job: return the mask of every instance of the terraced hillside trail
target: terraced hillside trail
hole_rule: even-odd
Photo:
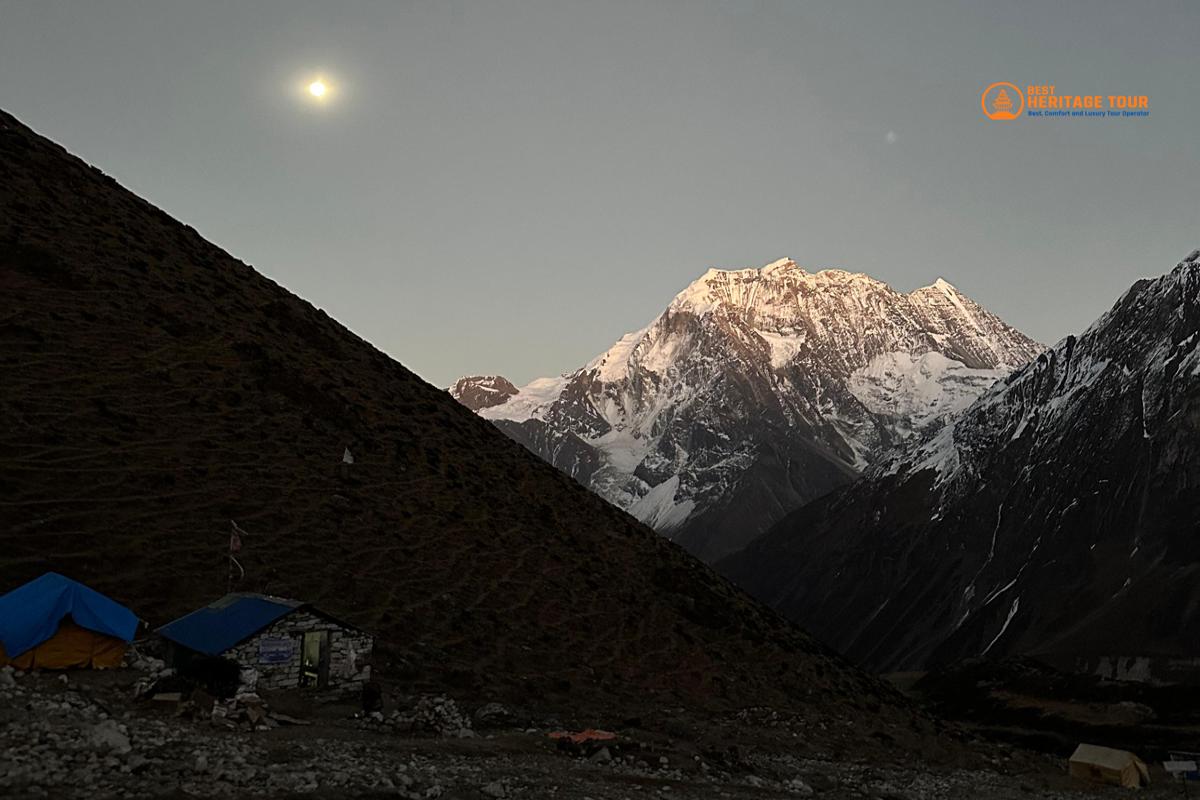
[[[908,741],[932,730],[886,687],[852,667],[650,530],[596,497],[347,329],[12,118],[0,113],[0,537],[0,586],[10,587],[53,568],[120,599],[156,626],[224,593],[227,577],[226,546],[231,518],[248,532],[241,557],[247,575],[236,588],[301,597],[380,635],[380,670],[412,685],[492,699],[510,697],[616,715],[647,701],[684,702],[697,709],[771,705],[803,709],[807,715],[861,720],[854,734]]]

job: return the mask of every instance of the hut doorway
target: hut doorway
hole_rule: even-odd
[[[307,687],[325,688],[328,684],[330,656],[329,641],[329,631],[311,631],[305,633],[303,637],[301,669],[301,685]]]

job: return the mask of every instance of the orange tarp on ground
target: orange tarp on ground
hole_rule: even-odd
[[[78,626],[68,619],[63,621],[54,636],[31,649],[10,659],[0,645],[0,666],[11,664],[14,668],[26,670],[31,669],[110,668],[120,667],[127,645],[120,639],[91,631]]]
[[[617,738],[616,734],[611,732],[590,728],[574,733],[563,731],[553,732],[547,735],[550,739],[559,740],[564,739],[574,744],[581,744],[591,741],[611,741]]]

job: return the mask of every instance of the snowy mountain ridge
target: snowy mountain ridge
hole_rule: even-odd
[[[970,440],[978,438],[983,429],[1008,432],[1010,440],[1025,438],[1035,446],[1046,446],[1072,419],[1087,415],[1087,405],[1095,402],[1094,391],[1105,385],[1118,385],[1139,395],[1143,438],[1153,439],[1164,410],[1171,406],[1171,379],[1186,380],[1200,375],[1200,334],[1185,325],[1177,336],[1164,336],[1162,330],[1127,324],[1127,318],[1148,315],[1151,309],[1175,308],[1173,326],[1184,320],[1200,294],[1200,251],[1195,251],[1164,276],[1137,282],[1081,334],[1067,336],[979,397],[967,413],[953,420],[934,437],[894,451],[869,474],[914,474],[928,468],[937,471],[936,487],[948,490],[972,478]]]
[[[1168,274],[1138,281],[1084,332],[1066,337],[992,387],[943,427],[912,440],[870,466],[855,484],[795,511],[755,542],[720,565],[730,578],[805,626],[840,651],[878,671],[904,670],[967,657],[1034,653],[1071,659],[1142,655],[1188,657],[1200,656],[1200,447],[1200,251],[1193,251]]]
[[[760,268],[708,271],[674,297],[656,321],[628,335],[574,373],[534,381],[495,403],[494,378],[460,380],[453,391],[461,401],[607,499],[710,559],[739,548],[792,508],[850,480],[888,448],[943,421],[1041,348],[941,279],[906,294],[864,274],[832,269],[809,273],[787,258]],[[462,399],[478,382],[481,390],[474,403]]]

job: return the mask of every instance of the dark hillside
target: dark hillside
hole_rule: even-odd
[[[602,501],[324,314],[5,114],[0,115],[0,587],[8,588],[51,568],[76,577],[128,604],[155,625],[224,593],[229,519],[248,531],[242,558],[248,575],[236,588],[303,597],[382,635],[394,675],[467,693],[608,700],[662,691],[717,706],[780,703],[842,715],[850,705],[888,710],[891,694],[650,530]],[[348,447],[355,463],[342,465]]]

